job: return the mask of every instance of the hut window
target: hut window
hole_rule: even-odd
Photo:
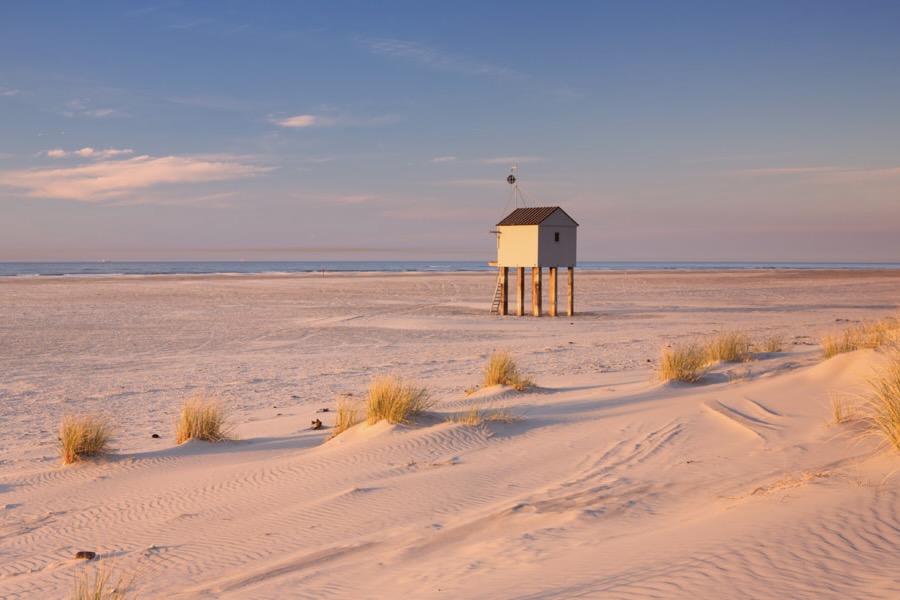
[[[555,242],[559,242],[560,240],[560,234],[559,232],[555,232]]]

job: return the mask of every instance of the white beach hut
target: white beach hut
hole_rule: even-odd
[[[577,234],[578,224],[559,206],[544,207],[517,208],[497,224],[497,260],[489,264],[500,268],[492,311],[504,315],[508,314],[508,271],[511,266],[517,269],[517,315],[524,315],[524,268],[530,268],[532,275],[532,314],[539,317],[542,312],[542,271],[545,266],[550,271],[549,316],[557,316],[557,279],[559,266],[568,269],[568,292],[567,315],[574,315],[574,268],[576,264]]]

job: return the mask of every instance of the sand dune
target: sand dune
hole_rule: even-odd
[[[834,395],[852,399],[885,354],[868,349],[820,361],[817,339],[849,322],[896,313],[900,272],[580,273],[576,318],[500,318],[486,314],[494,279],[491,273],[312,277],[154,277],[1,281],[0,501],[0,597],[65,598],[77,573],[104,565],[137,576],[139,598],[791,598],[900,597],[895,565],[900,556],[899,459],[854,424],[833,425],[828,404]],[[652,376],[661,346],[738,328],[754,337],[781,334],[786,348],[740,365],[718,364],[700,384],[657,383]],[[328,441],[337,396],[361,399],[371,376],[384,373],[404,374],[430,389],[439,401],[433,412],[414,425],[360,425]],[[62,468],[55,454],[55,428],[62,413],[100,411],[117,421],[114,454]],[[173,444],[173,422],[181,401],[197,389],[212,392],[229,403],[239,440],[231,442]],[[509,350],[539,386],[523,394],[498,386],[467,395],[491,351]],[[476,426],[448,422],[448,416],[472,404],[506,408],[519,418]],[[78,549],[101,554],[89,563],[72,559]],[[308,429],[313,417],[326,423],[320,432]]]

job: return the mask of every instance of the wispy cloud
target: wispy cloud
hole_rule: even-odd
[[[335,204],[348,205],[361,204],[375,201],[381,199],[381,196],[376,194],[329,194],[327,193],[313,194],[304,193],[297,196],[297,198],[302,200],[325,204]]]
[[[113,109],[107,108],[101,108],[99,109],[93,109],[84,111],[80,114],[87,117],[99,119],[115,116],[120,116],[121,113]]]
[[[537,162],[543,159],[539,157],[529,156],[506,156],[504,157],[498,157],[482,159],[480,162],[484,164],[493,165],[501,164],[508,165],[513,165]]]
[[[197,184],[256,176],[268,172],[272,168],[249,164],[236,158],[191,156],[171,156],[161,157],[140,156],[123,160],[107,160],[66,168],[0,171],[0,185],[22,189],[28,197],[43,198],[54,198],[86,202],[106,202],[122,198],[137,191],[168,184]]]
[[[809,176],[816,180],[827,182],[840,182],[883,181],[896,179],[900,178],[900,167],[874,168],[863,168],[831,165],[833,166],[781,167],[743,169],[729,172],[730,174],[740,176],[764,176],[768,177],[791,176]]]
[[[125,116],[122,112],[112,108],[91,106],[92,102],[82,99],[75,99],[67,101],[64,109],[59,113],[63,116],[73,118],[79,117],[83,118],[100,119]]]
[[[900,178],[900,167],[888,167],[890,168],[870,169],[849,169],[833,173],[831,176],[835,181],[881,181],[892,180]]]
[[[739,164],[775,162],[786,162],[792,159],[795,155],[791,153],[781,152],[769,152],[765,153],[722,154],[687,157],[682,157],[681,162],[685,165],[698,165],[724,163],[734,163]]]
[[[273,122],[283,127],[292,128],[325,127],[336,124],[335,119],[327,117],[305,114],[302,114],[280,119],[273,119]]]
[[[343,204],[358,204],[370,202],[379,199],[380,195],[368,194],[347,194],[343,195],[335,196],[331,198],[331,202]]]
[[[228,208],[234,206],[233,200],[239,196],[236,192],[225,192],[195,195],[180,193],[162,194],[163,193],[138,193],[110,201],[108,204],[114,206],[154,205],[167,206],[202,206],[208,208]]]
[[[481,158],[461,158],[456,156],[446,155],[431,158],[430,162],[436,164],[456,162],[464,164],[485,165],[502,165],[513,168],[517,165],[538,162],[546,159],[535,156],[504,156]]]
[[[312,128],[357,126],[379,126],[392,124],[400,120],[397,115],[382,115],[370,117],[362,117],[347,115],[327,115],[299,114],[294,116],[284,117],[270,117],[270,121],[282,127],[299,129]]]
[[[731,172],[737,175],[805,175],[810,174],[833,173],[843,170],[843,167],[829,166],[820,166],[816,167],[776,167],[760,168],[742,169]]]
[[[513,69],[499,66],[465,57],[445,53],[420,43],[392,38],[362,38],[358,41],[372,53],[393,58],[421,64],[431,68],[470,75],[495,77],[510,80],[524,80],[531,79],[530,75]]]
[[[20,91],[16,89],[4,88],[0,88],[0,97],[11,97],[19,95]]]
[[[85,147],[74,151],[68,151],[58,148],[46,151],[46,156],[53,158],[63,158],[75,156],[85,158],[105,159],[123,155],[133,154],[133,149],[115,149],[113,148],[101,150],[97,150],[90,147]]]
[[[431,69],[470,76],[491,78],[501,81],[514,81],[527,82],[533,87],[532,91],[561,98],[579,99],[584,97],[584,93],[571,85],[540,80],[530,73],[513,68],[498,65],[474,58],[442,51],[419,42],[390,38],[359,38],[357,42],[373,54],[405,62],[418,64]]]
[[[487,210],[473,210],[469,208],[418,207],[405,207],[386,210],[382,213],[385,217],[397,219],[421,221],[438,221],[443,222],[456,221],[465,222],[482,219],[490,220],[494,216]]]
[[[506,186],[508,185],[505,179],[501,178],[495,179],[464,179],[450,180],[442,182],[441,185],[449,186],[470,187],[491,187]]]

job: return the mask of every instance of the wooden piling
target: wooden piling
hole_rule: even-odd
[[[536,317],[540,317],[542,313],[542,269],[539,265],[531,268],[532,274],[532,314]]]
[[[567,312],[570,317],[574,315],[574,267],[569,266],[568,269],[568,281],[567,285],[568,293]]]
[[[516,316],[524,316],[524,292],[525,288],[524,283],[524,267],[517,267],[517,307]]]
[[[501,273],[501,296],[499,309],[499,313],[502,317],[508,315],[508,300],[509,292],[508,288],[509,280],[508,274],[509,268],[504,266],[500,267]]]
[[[557,317],[557,283],[558,267],[549,267],[549,274],[550,279],[549,286],[549,316],[553,317]]]

